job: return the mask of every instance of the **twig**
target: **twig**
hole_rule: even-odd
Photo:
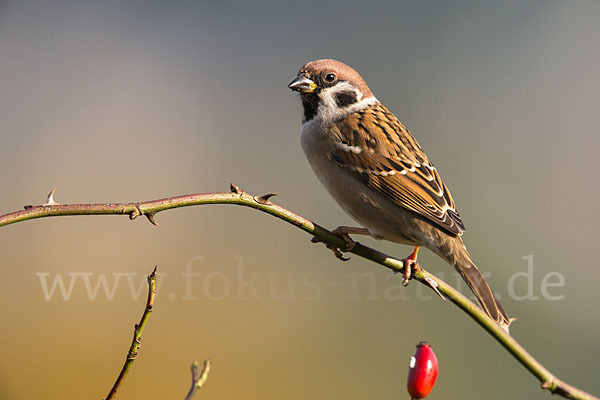
[[[232,193],[209,193],[185,195],[138,203],[84,204],[67,204],[28,206],[24,210],[0,216],[0,226],[37,218],[68,215],[95,215],[99,214],[128,215],[132,219],[144,214],[152,223],[157,212],[175,208],[208,204],[232,204],[254,208],[283,220],[307,232],[319,241],[342,249],[347,246],[343,238],[299,215],[267,200],[269,196],[253,196],[246,193],[237,186],[231,185]],[[566,398],[580,400],[600,400],[596,397],[559,380],[528,353],[507,333],[488,317],[483,311],[455,289],[440,279],[421,268],[415,271],[413,278],[429,287],[436,287],[438,293],[443,295],[465,312],[489,333],[532,374],[540,381],[542,388]],[[400,260],[358,243],[351,252],[388,268],[396,273],[402,272],[404,265]]]
[[[203,369],[201,373],[199,373],[199,365],[197,361],[193,363],[191,368],[192,374],[192,383],[189,391],[184,400],[191,400],[198,389],[202,387],[206,381],[211,368],[212,361],[209,359],[204,361],[204,365]]]
[[[148,284],[148,295],[145,309],[139,323],[134,326],[134,330],[133,339],[124,364],[117,379],[113,385],[108,395],[105,400],[109,400],[114,399],[119,388],[131,368],[140,348],[142,332],[148,320],[153,307],[156,291],[156,286],[157,266],[147,278]]]

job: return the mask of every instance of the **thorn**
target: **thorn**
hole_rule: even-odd
[[[232,193],[239,194],[244,194],[245,192],[243,190],[233,183],[231,183],[230,186],[230,190]]]
[[[258,203],[262,204],[266,204],[268,203],[270,198],[278,195],[278,193],[269,193],[258,197],[254,196],[253,199]]]
[[[154,216],[156,214],[145,214],[145,215],[149,221],[151,223],[156,226],[160,225],[155,221]]]
[[[552,383],[551,381],[546,381],[542,383],[541,386],[542,389],[549,389]]]
[[[428,276],[424,278],[425,282],[431,287],[442,300],[446,300],[445,298],[438,289],[438,283],[432,278]]]
[[[56,188],[53,188],[50,192],[47,197],[46,203],[43,205],[48,206],[50,206],[58,204],[58,203],[55,202],[54,198],[54,194],[56,190]]]

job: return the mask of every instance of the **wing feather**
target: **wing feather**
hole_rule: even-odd
[[[366,109],[356,112],[335,123],[334,130],[338,146],[334,147],[329,155],[330,159],[339,165],[350,170],[369,187],[404,208],[415,212],[453,236],[464,233],[465,227],[456,209],[449,191],[436,170],[413,137],[394,115],[381,104],[376,104]]]

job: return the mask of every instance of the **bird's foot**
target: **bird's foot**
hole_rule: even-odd
[[[342,261],[347,261],[351,258],[347,257],[344,257],[341,249],[335,246],[329,244],[325,244],[326,248],[330,249],[330,250],[334,253],[335,257]],[[311,240],[312,243],[321,243],[321,240],[320,240],[315,237],[314,236]]]
[[[419,269],[419,265],[417,261],[417,255],[419,250],[419,246],[416,246],[413,250],[410,255],[405,258],[401,260],[404,265],[402,283],[404,287],[408,286],[409,280],[412,279],[413,270]]]
[[[355,234],[370,235],[369,231],[364,228],[344,226],[339,226],[332,231],[332,232],[337,235],[343,238],[346,243],[346,247],[341,251],[347,252],[352,251],[355,247],[357,242],[356,242],[348,235]]]
[[[364,228],[344,226],[340,226],[331,231],[335,234],[341,237],[345,241],[346,245],[343,249],[326,243],[326,247],[332,251],[337,258],[343,261],[347,261],[351,258],[347,257],[344,257],[343,252],[349,252],[353,250],[356,246],[357,242],[356,242],[348,235],[353,234],[371,235],[369,231]],[[322,242],[316,238],[312,238],[312,243],[317,243]]]

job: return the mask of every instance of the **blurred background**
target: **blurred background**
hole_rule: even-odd
[[[514,337],[557,376],[585,390],[600,394],[598,266],[597,262],[600,131],[597,114],[600,101],[600,3],[593,1],[474,2],[468,1],[320,2],[5,1],[0,1],[0,214],[43,202],[50,189],[57,187],[56,201],[64,203],[141,201],[187,193],[226,191],[231,181],[253,194],[280,192],[275,201],[329,228],[352,223],[322,188],[304,158],[299,142],[301,111],[299,99],[286,88],[302,64],[316,58],[336,58],[358,69],[375,93],[411,130],[441,172],[466,223],[466,245],[511,315],[518,318],[511,330]],[[408,399],[405,388],[408,359],[420,339],[431,342],[440,361],[440,374],[430,399],[549,398],[536,380],[467,316],[416,283],[401,290],[399,278],[383,268],[357,257],[344,264],[298,229],[254,210],[223,205],[188,208],[159,213],[157,228],[143,219],[109,216],[65,217],[30,221],[0,228],[1,399],[101,398],[107,394],[120,369],[145,302],[145,277],[156,264],[162,277],[155,308],[143,336],[141,352],[120,393],[122,398],[183,398],[189,387],[191,361],[212,358],[213,370],[198,398],[372,399]],[[420,264],[454,284],[458,281],[450,268],[428,251],[421,252]],[[361,238],[364,242],[401,258],[409,253],[408,247]]]

